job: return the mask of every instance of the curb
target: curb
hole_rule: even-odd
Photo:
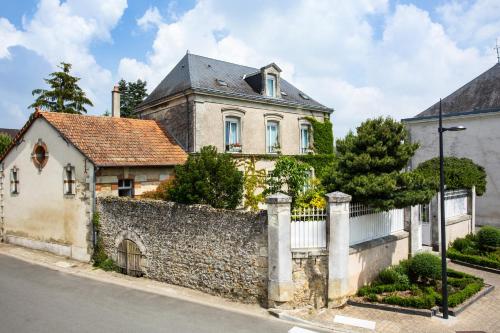
[[[353,333],[353,331],[347,330],[343,330],[338,328],[334,328],[314,322],[309,321],[290,315],[279,309],[272,308],[268,310],[269,314],[275,317],[288,322],[301,325],[313,329],[317,329],[326,330],[330,332],[341,333]]]
[[[416,315],[426,317],[431,317],[436,315],[438,311],[438,307],[436,306],[430,309],[419,309],[407,308],[401,307],[394,305],[379,303],[375,303],[359,302],[352,300],[348,300],[347,304],[354,306],[366,308],[370,308],[374,309],[387,311],[405,314]]]
[[[449,314],[456,317],[467,308],[478,300],[484,296],[485,296],[494,290],[494,286],[485,283],[485,284],[484,288],[477,293],[466,301],[456,307],[452,308],[449,309]],[[440,306],[439,311],[443,312],[442,311],[442,308]]]

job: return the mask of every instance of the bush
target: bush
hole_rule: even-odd
[[[448,258],[465,262],[476,265],[481,266],[497,269],[500,269],[500,262],[489,257],[482,256],[476,255],[472,255],[464,254],[459,252],[453,248],[449,248],[447,252],[447,256]]]
[[[495,248],[500,246],[500,229],[490,226],[485,226],[481,228],[477,234],[478,241],[481,248],[486,250],[489,249]]]
[[[11,137],[8,135],[1,133],[0,134],[0,157],[2,157],[2,156],[9,146],[11,145],[12,141]]]
[[[408,276],[401,271],[401,270],[397,268],[395,268],[399,266],[395,266],[384,269],[380,272],[378,277],[380,281],[384,284],[398,284],[402,286],[409,286],[410,282]]]
[[[475,186],[477,195],[480,196],[486,192],[486,173],[483,167],[476,164],[470,159],[466,158],[446,157],[444,159],[444,166],[445,182],[447,186],[447,189],[469,189]],[[417,172],[422,174],[427,178],[433,180],[435,190],[438,191],[439,183],[439,158],[435,157],[420,164],[415,170]]]
[[[383,303],[384,303],[406,307],[426,309],[430,309],[434,306],[436,301],[434,296],[431,294],[425,294],[425,293],[419,296],[402,297],[397,295],[393,295],[383,298]]]
[[[199,154],[190,155],[186,163],[176,167],[176,178],[174,179],[173,186],[169,191],[170,199],[176,202],[187,204],[208,204],[215,208],[221,208],[232,209],[236,208],[242,199],[243,189],[243,173],[237,169],[235,161],[227,154],[218,154],[216,148],[212,146],[207,146],[202,148]]]
[[[450,307],[454,307],[462,303],[469,298],[481,290],[484,285],[485,284],[481,281],[477,281],[477,280],[470,283],[461,290],[449,295],[448,300],[448,306]]]
[[[158,200],[162,200],[167,201],[170,199],[169,192],[173,185],[173,179],[168,179],[161,182],[160,183],[156,189],[156,190],[144,192],[141,196],[141,198]]]
[[[268,178],[267,183],[268,188],[263,192],[266,196],[273,193],[281,192],[291,196],[294,204],[296,199],[303,191],[306,184],[310,177],[309,173],[310,167],[305,163],[298,161],[294,158],[289,156],[282,156],[276,161],[274,170],[271,171]]]
[[[428,253],[421,253],[423,254],[418,254],[410,260],[409,269],[409,276],[411,281],[416,282],[420,280],[424,282],[431,280],[437,280],[441,279],[441,260],[436,256],[432,254]]]
[[[452,244],[452,247],[457,250],[461,252],[469,248],[471,248],[475,245],[474,244],[470,239],[464,238],[456,238]]]

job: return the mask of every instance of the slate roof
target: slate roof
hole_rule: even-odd
[[[5,134],[11,137],[11,138],[15,138],[15,137],[19,131],[18,129],[12,129],[0,128],[0,134]]]
[[[482,113],[492,111],[500,111],[500,63],[497,64],[457,90],[442,100],[442,105],[443,115],[449,115],[469,113]],[[438,116],[439,112],[439,102],[433,105],[413,118],[412,119],[434,117]]]
[[[15,142],[20,139],[36,119],[43,118],[59,132],[63,138],[71,143],[83,154],[97,166],[161,166],[183,164],[188,157],[184,151],[158,122],[151,120],[145,120],[81,115],[51,112],[36,112],[15,138]],[[8,153],[9,149],[4,156]]]
[[[293,106],[299,106],[329,112],[334,111],[311,98],[308,100],[300,96],[303,92],[282,78],[280,82],[281,86],[281,91],[287,94],[279,98],[272,98],[261,95],[259,90],[257,91],[243,78],[261,71],[259,69],[250,67],[192,54],[186,54],[164,79],[138,107],[139,109],[159,101],[164,98],[184,91],[190,89],[196,91],[243,98],[270,102]],[[216,80],[224,80],[228,86],[218,84]]]

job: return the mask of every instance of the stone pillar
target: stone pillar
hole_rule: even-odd
[[[471,193],[468,202],[468,212],[471,216],[471,233],[475,234],[476,216],[476,190],[474,185],[471,189]]]
[[[409,208],[410,213],[409,215],[410,219],[409,224],[410,241],[409,248],[409,256],[412,257],[419,252],[422,248],[422,222],[420,216],[420,206],[416,205],[418,206],[413,206]]]
[[[292,300],[294,292],[292,276],[291,230],[291,197],[281,193],[277,193],[266,197],[268,220],[268,303],[269,307],[274,307],[288,301]]]
[[[348,263],[349,261],[349,204],[351,200],[351,196],[340,192],[334,192],[326,195],[327,201],[327,224],[329,229],[328,238],[328,307],[330,308],[342,306],[346,303],[348,297],[349,285]]]

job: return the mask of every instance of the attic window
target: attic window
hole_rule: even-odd
[[[228,86],[227,82],[221,79],[216,79],[217,84],[221,86]]]
[[[37,143],[34,147],[32,153],[32,160],[35,166],[41,171],[44,167],[46,164],[48,160],[48,150],[46,145],[40,138]]]
[[[310,99],[310,97],[303,93],[299,93],[299,94],[303,99],[308,100]]]
[[[272,74],[267,74],[266,77],[266,95],[269,97],[276,97],[276,76]]]

